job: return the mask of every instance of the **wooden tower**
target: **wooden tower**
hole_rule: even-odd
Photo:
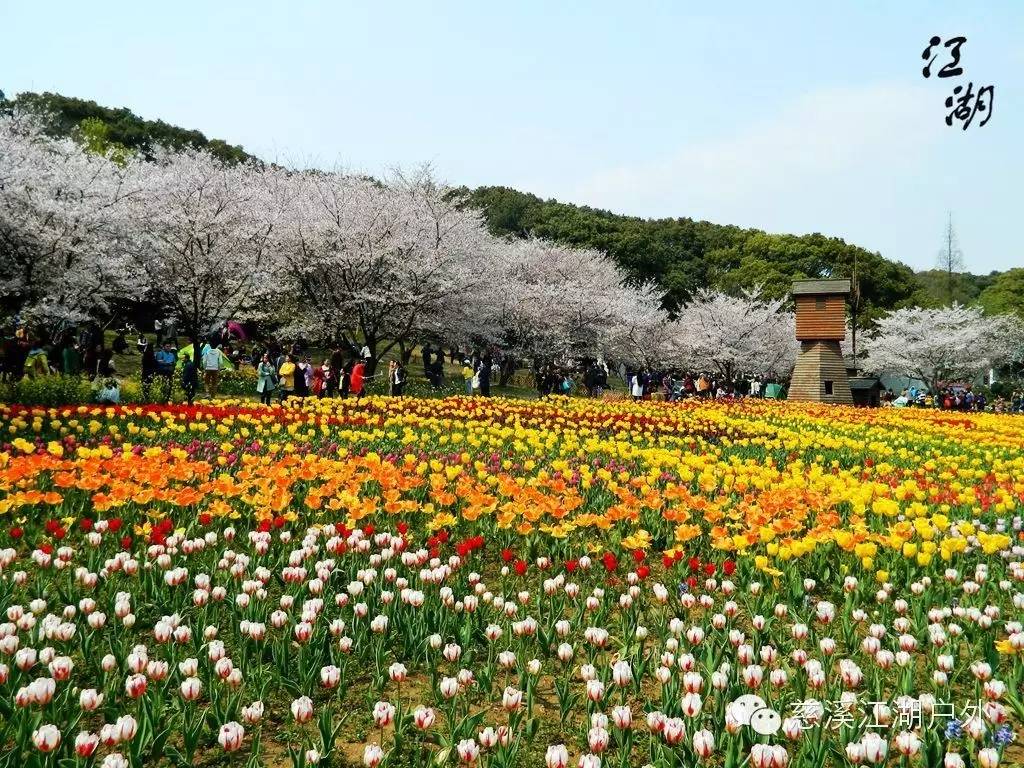
[[[850,292],[850,281],[846,279],[836,280],[795,280],[792,291],[796,307],[796,337],[801,346],[793,372],[788,396],[790,400],[833,403],[852,404],[853,400],[845,363],[840,346],[846,335],[845,319],[846,299]]]

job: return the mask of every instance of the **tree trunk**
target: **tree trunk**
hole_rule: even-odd
[[[499,371],[499,386],[507,386],[515,372],[516,366],[514,358],[508,357],[503,357]]]
[[[413,354],[415,347],[415,345],[406,346],[404,342],[399,342],[399,346],[400,358],[403,366],[408,366]]]
[[[201,350],[202,346],[199,331],[193,328],[189,332],[189,338],[192,343],[192,359],[198,370],[201,362]]]

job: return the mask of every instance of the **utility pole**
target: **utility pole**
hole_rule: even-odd
[[[857,327],[860,301],[861,295],[859,286],[858,265],[858,255],[856,249],[854,252],[854,260],[851,284],[851,293],[850,297],[851,317],[852,351],[855,367],[857,364]]]

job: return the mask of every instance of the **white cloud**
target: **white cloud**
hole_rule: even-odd
[[[575,187],[568,197],[579,202],[643,216],[686,216],[777,231],[821,231],[848,236],[861,232],[850,218],[892,215],[891,206],[898,187],[907,193],[916,168],[929,157],[944,128],[941,99],[929,88],[885,84],[868,87],[837,87],[814,90],[762,120],[740,127],[731,135],[690,144],[656,162],[621,166],[599,173]]]

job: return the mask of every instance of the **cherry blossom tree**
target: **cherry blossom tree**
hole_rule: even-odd
[[[462,324],[460,311],[452,311],[452,304],[476,290],[485,275],[475,266],[497,256],[498,242],[486,233],[480,213],[463,208],[448,188],[436,182],[426,169],[410,176],[396,174],[383,181],[336,172],[292,174],[287,220],[275,239],[275,283],[279,291],[279,306],[287,311],[289,328],[320,334],[327,333],[351,345],[356,341],[369,347],[372,364],[397,345],[408,355],[415,341],[425,336],[446,334]]]
[[[954,305],[937,309],[903,308],[889,313],[877,321],[874,331],[867,340],[864,367],[876,373],[908,374],[921,379],[932,392],[937,392],[942,383],[960,379],[970,380],[980,373],[1020,357],[1024,347],[1024,333],[1019,318],[1009,315],[985,315],[982,308]]]
[[[194,346],[194,354],[199,355],[200,340],[221,322],[254,310],[267,298],[270,236],[279,218],[281,196],[275,188],[281,177],[253,163],[227,164],[200,150],[190,149],[175,153],[163,152],[145,166],[143,188],[120,215],[126,266],[131,280],[148,288],[152,296],[175,315]]]
[[[121,261],[118,219],[135,199],[141,189],[141,162],[128,156],[116,163],[104,155],[87,152],[71,139],[53,139],[45,134],[43,117],[32,114],[0,115],[0,300],[8,311],[22,314],[22,319],[55,325],[76,323],[106,312],[112,300],[137,297],[142,286],[128,278]]]
[[[695,370],[713,368],[729,381],[740,372],[787,375],[794,363],[798,347],[795,337],[795,318],[781,299],[764,299],[757,288],[737,296],[709,290],[700,291],[692,300],[681,307],[671,327],[670,344],[674,351],[671,357],[680,365]]]
[[[664,321],[660,308],[660,296],[650,287],[634,288],[627,284],[625,275],[609,257],[597,251],[561,245],[534,238],[504,243],[502,258],[478,266],[484,276],[482,286],[468,303],[469,321],[477,332],[523,356],[539,362],[560,361],[603,354],[624,354],[631,359],[639,353],[639,340],[646,337],[648,327]]]

